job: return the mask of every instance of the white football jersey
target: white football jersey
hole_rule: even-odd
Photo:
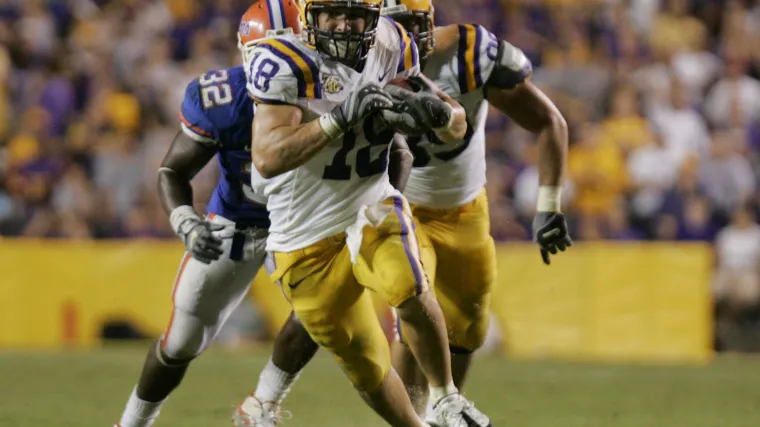
[[[433,208],[451,208],[463,205],[471,201],[480,193],[486,182],[485,129],[488,106],[485,96],[484,87],[496,65],[499,41],[493,34],[481,26],[468,24],[436,28],[436,49],[427,60],[423,74],[433,81],[442,90],[462,105],[466,113],[469,128],[464,140],[458,143],[436,143],[434,134],[418,138],[407,138],[415,156],[414,167],[404,193],[410,203]],[[517,86],[529,78],[531,66],[528,60],[520,49],[509,45],[510,51],[505,53],[508,62],[516,71],[514,80],[509,85]]]
[[[252,174],[252,189],[266,197],[271,223],[267,247],[269,251],[287,252],[303,248],[320,240],[344,231],[356,220],[358,211],[362,206],[378,203],[395,192],[389,181],[387,169],[389,149],[394,133],[388,130],[381,131],[378,120],[367,120],[328,145],[302,166],[271,179],[264,179],[258,174]],[[402,26],[383,16],[378,23],[376,43],[369,53],[364,66],[360,72],[342,64],[324,59],[316,50],[309,47],[297,36],[282,36],[263,41],[253,50],[251,63],[247,65],[249,93],[257,103],[297,105],[303,112],[302,123],[309,122],[330,111],[345,100],[350,92],[367,82],[386,83],[398,76],[416,75],[420,72],[416,45]]]

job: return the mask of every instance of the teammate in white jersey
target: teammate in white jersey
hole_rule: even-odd
[[[301,322],[315,342],[333,353],[362,397],[392,426],[422,426],[396,373],[390,368],[390,351],[366,289],[374,290],[397,309],[404,333],[430,384],[438,422],[446,426],[490,426],[490,421],[459,394],[452,381],[444,320],[440,308],[429,291],[408,202],[388,181],[388,148],[394,137],[393,127],[418,123],[444,141],[462,140],[466,129],[463,109],[449,98],[424,93],[408,96],[403,103],[397,102],[379,85],[400,75],[418,74],[417,47],[402,27],[381,16],[382,0],[300,0],[302,37],[280,37],[258,43],[247,66],[249,91],[258,105],[253,125],[252,160],[261,177],[254,174],[251,186],[266,197],[271,220],[268,267],[273,279],[281,286]]]
[[[519,49],[504,41],[500,41],[486,29],[473,25],[456,25],[439,28],[433,27],[433,7],[429,0],[388,0],[386,12],[413,33],[418,44],[424,73],[435,80],[437,85],[463,105],[467,115],[468,128],[466,137],[455,146],[437,144],[436,135],[409,139],[415,154],[415,169],[404,193],[412,203],[422,241],[422,258],[430,279],[434,281],[449,330],[455,383],[461,388],[469,366],[472,352],[482,345],[488,326],[488,306],[495,276],[494,244],[489,234],[488,204],[483,189],[485,183],[484,130],[488,104],[495,106],[525,128],[540,134],[541,166],[541,184],[535,224],[535,235],[544,263],[550,263],[549,256],[571,245],[564,219],[560,212],[559,185],[564,171],[567,141],[566,123],[549,99],[527,80],[533,67]],[[402,374],[419,411],[424,408],[426,391],[417,389],[424,380],[406,346],[394,346],[394,366]],[[307,352],[296,352],[289,355],[298,366],[304,366],[312,355]],[[277,385],[265,379],[262,373],[262,382],[271,393],[276,393]],[[293,325],[291,338],[282,341],[282,346],[303,334]]]
[[[407,139],[414,156],[414,166],[405,191],[418,224],[421,241],[430,243],[434,250],[433,257],[423,253],[423,261],[434,275],[429,276],[447,323],[455,385],[462,388],[474,352],[484,343],[488,329],[490,298],[495,279],[496,265],[494,242],[489,233],[490,223],[486,192],[485,125],[489,104],[497,108],[521,126],[539,134],[540,176],[539,198],[534,226],[543,261],[549,265],[549,255],[565,250],[571,243],[564,218],[560,210],[560,186],[565,165],[568,140],[565,120],[550,100],[528,80],[533,67],[522,51],[478,25],[454,25],[434,28],[432,0],[387,0],[384,12],[413,33],[419,48],[423,73],[465,108],[468,128],[465,138],[456,145],[442,145],[434,134]],[[426,396],[424,378],[404,341],[403,332],[399,330],[393,352],[394,366],[405,381],[418,411],[423,410]],[[434,421],[430,408],[427,419]]]

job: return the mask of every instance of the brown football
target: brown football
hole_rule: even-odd
[[[393,85],[414,92],[415,90],[406,77],[397,77],[388,82],[387,85]]]

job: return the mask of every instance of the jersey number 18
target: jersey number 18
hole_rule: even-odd
[[[363,133],[369,144],[356,151],[355,162],[356,172],[359,177],[366,178],[386,171],[388,166],[388,150],[394,134],[393,130],[385,130],[377,132],[374,128],[372,119],[366,119],[363,124]],[[348,164],[348,155],[356,148],[358,135],[353,130],[349,130],[343,137],[343,145],[336,153],[331,164],[325,166],[322,178],[328,180],[350,180],[352,171],[352,166]],[[384,147],[377,158],[372,158],[372,147]]]

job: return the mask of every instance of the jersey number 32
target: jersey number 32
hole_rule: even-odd
[[[223,70],[212,71],[201,76],[198,81],[200,88],[200,92],[204,109],[208,109],[229,104],[233,101],[233,96],[231,86],[227,83],[229,76],[227,70]]]

